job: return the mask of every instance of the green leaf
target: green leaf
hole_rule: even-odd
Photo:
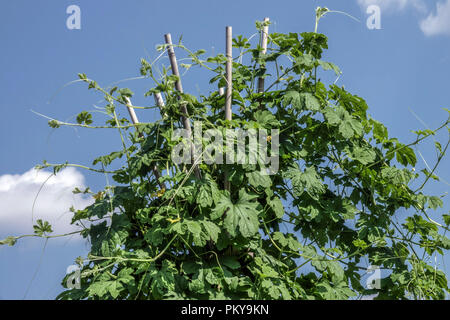
[[[444,221],[446,225],[450,225],[450,215],[444,214],[443,217]]]
[[[227,267],[233,270],[236,270],[240,268],[241,266],[241,265],[238,260],[234,257],[228,256],[226,256],[221,258],[220,262]]]
[[[292,105],[292,107],[298,110],[302,110],[303,106],[302,101],[302,99],[299,92],[295,91],[288,91],[284,96],[283,100],[286,106],[287,105]]]
[[[436,148],[439,152],[439,154],[442,154],[442,145],[437,141],[435,141],[435,146]]]
[[[78,124],[87,125],[91,124],[93,122],[92,119],[92,115],[86,111],[84,111],[77,115],[77,117],[76,120]]]
[[[268,202],[270,206],[274,212],[277,218],[281,219],[284,215],[285,213],[284,208],[282,202],[278,197],[274,197],[274,198],[268,200]]]
[[[433,223],[427,221],[420,216],[416,214],[411,217],[407,217],[406,219],[406,223],[402,225],[405,226],[408,231],[421,234],[423,236],[427,235],[438,230],[437,226]]]
[[[300,111],[305,110],[318,111],[321,107],[319,100],[311,93],[292,91],[292,90],[285,93],[283,100],[286,105],[292,105],[292,107]]]
[[[375,139],[376,139],[378,143],[382,143],[386,141],[388,138],[388,131],[386,127],[381,123],[373,119],[370,119],[370,122],[373,126],[373,135]]]
[[[96,165],[97,163],[101,163],[105,166],[107,166],[111,164],[112,162],[113,161],[118,158],[120,159],[125,153],[125,151],[121,150],[122,151],[117,151],[113,152],[106,156],[101,156],[95,159],[94,158],[93,165]]]
[[[413,166],[413,167],[417,164],[417,159],[413,149],[402,144],[397,144],[396,149],[397,147],[396,153],[397,161],[403,165],[406,166],[409,164]]]
[[[17,237],[11,236],[9,236],[5,239],[0,241],[0,245],[5,245],[14,246],[17,241]]]
[[[383,178],[388,180],[394,184],[398,185],[401,184],[408,184],[414,176],[414,174],[410,171],[406,169],[398,169],[394,167],[386,167],[382,169],[381,174]]]
[[[122,96],[130,98],[132,97],[134,93],[128,88],[123,88],[118,90],[118,93]]]
[[[341,265],[338,261],[327,261],[327,267],[329,271],[333,278],[333,282],[339,282],[344,279],[344,271]]]
[[[426,177],[430,177],[435,180],[438,181],[440,181],[439,177],[433,173],[429,172],[426,168],[425,168],[420,171],[424,173]]]
[[[288,245],[288,241],[283,233],[279,232],[274,232],[272,235],[272,239],[280,244],[282,247],[286,247]]]
[[[52,120],[48,121],[48,123],[49,127],[54,128],[59,128],[60,126],[60,122],[56,120]]]
[[[270,111],[264,110],[258,110],[254,115],[255,120],[259,123],[262,128],[268,128],[279,127],[280,125],[279,121],[277,119]]]
[[[316,171],[313,167],[307,167],[303,173],[297,166],[291,166],[285,174],[285,177],[291,180],[293,188],[294,195],[300,197],[305,191],[314,199],[318,199],[320,195],[325,192],[325,187],[322,181]]]
[[[197,246],[201,246],[205,245],[205,241],[204,240],[201,236],[202,228],[199,222],[192,220],[186,220],[182,222],[184,223],[183,224],[187,226],[187,229],[189,233],[193,236],[194,242]]]
[[[210,188],[208,188],[205,184],[201,184],[196,198],[196,202],[202,207],[209,207],[211,206],[213,202],[213,197],[212,199]]]
[[[436,196],[429,196],[428,199],[428,204],[429,208],[434,210],[438,208],[442,208],[444,204],[443,203],[442,199]]]
[[[36,225],[33,226],[34,229],[34,233],[39,236],[43,236],[43,235],[48,233],[52,233],[53,231],[50,224],[46,221],[42,221],[41,219],[38,219]]]
[[[300,56],[295,58],[295,65],[301,68],[302,69],[312,69],[315,65],[315,61],[314,56],[313,56],[310,54],[304,54]]]
[[[144,238],[149,244],[154,245],[158,245],[162,243],[164,239],[164,230],[158,225],[156,225],[149,229],[144,236]],[[180,226],[180,223],[175,226]]]
[[[124,284],[129,285],[133,285],[135,281],[134,277],[131,275],[134,273],[134,269],[132,268],[127,268],[120,270],[120,272],[118,274],[118,281],[119,281]]]
[[[355,247],[359,248],[364,249],[370,246],[363,240],[361,239],[357,239],[352,242]]]
[[[363,127],[360,121],[354,118],[353,118],[343,107],[339,106],[335,108],[328,107],[324,111],[324,115],[330,125],[335,126],[339,126],[339,131],[345,139],[349,139],[355,135],[362,136],[363,134]]]
[[[210,221],[202,220],[201,223],[203,227],[204,231],[204,236],[206,239],[207,240],[211,240],[216,243],[218,239],[219,234],[221,231],[221,229],[214,223]]]
[[[259,213],[258,207],[258,203],[254,201],[255,197],[246,193],[244,189],[241,189],[239,193],[239,199],[237,203],[233,204],[230,198],[226,195],[222,195],[221,199],[212,212],[212,219],[219,219],[225,213],[224,225],[225,229],[229,232],[231,236],[236,237],[238,229],[241,235],[248,238],[256,234],[259,228],[259,221],[258,217]]]
[[[355,135],[361,136],[363,132],[363,128],[361,123],[358,120],[349,118],[345,120],[344,120],[339,127],[339,131],[342,135],[344,138],[349,139]]]
[[[376,157],[376,153],[375,152],[372,148],[368,147],[355,147],[351,149],[347,149],[346,151],[350,158],[359,162],[364,165],[366,165],[373,162],[374,161]]]
[[[325,117],[329,124],[334,126],[339,124],[344,120],[348,118],[348,113],[344,108],[340,107],[336,107],[336,109],[329,107],[323,111]]]
[[[123,284],[118,281],[109,281],[108,284],[108,291],[111,295],[113,299],[115,299],[119,296],[121,291],[124,290]]]
[[[269,175],[264,175],[258,170],[252,172],[246,173],[246,175],[250,184],[255,187],[269,188],[272,184],[272,183],[271,179]]]
[[[88,287],[88,293],[92,296],[97,296],[101,298],[107,294],[109,290],[109,287],[113,281],[98,281],[96,282],[95,282]]]
[[[320,110],[321,106],[319,100],[311,93],[302,93],[301,95],[302,101],[306,110],[316,111]]]
[[[323,61],[322,60],[318,60],[319,65],[325,70],[332,70],[334,71],[336,75],[340,75],[342,73],[339,67],[332,63]]]
[[[161,299],[165,295],[175,290],[175,279],[174,274],[177,273],[177,269],[175,268],[174,263],[168,260],[163,260],[161,269],[153,275],[153,281],[151,285],[152,291],[154,291],[157,297]]]

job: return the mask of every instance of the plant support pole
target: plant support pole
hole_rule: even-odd
[[[222,87],[220,87],[218,92],[219,94],[219,96],[224,96],[225,94],[225,89]],[[223,111],[225,110],[225,106],[222,106],[221,110]]]
[[[133,124],[138,124],[139,122],[137,116],[133,107],[132,108],[131,100],[127,97],[125,97],[125,100],[128,111]]]
[[[226,30],[226,56],[227,60],[226,65],[226,92],[225,115],[225,120],[232,120],[232,107],[231,109],[232,101],[232,27],[227,25]]]
[[[125,97],[125,102],[133,124],[138,124],[139,122],[137,116],[133,107],[132,106],[131,100],[127,97]],[[160,174],[158,169],[156,165],[154,165],[152,169],[154,175],[161,189],[161,190],[166,189],[165,184],[160,182],[159,183]],[[142,137],[142,134],[139,135]]]
[[[260,43],[262,50],[262,54],[264,54],[264,56],[267,52],[268,34],[269,26],[267,25],[266,24],[263,28],[262,33],[261,31]],[[260,93],[264,92],[264,78],[262,77],[261,76],[258,80],[258,93]],[[265,23],[269,22],[269,18],[267,17],[265,18],[264,19],[264,23]]]
[[[177,62],[174,50],[170,33],[164,35],[165,41],[168,46],[168,53],[172,71],[173,75],[179,77],[175,84],[175,87],[178,92],[183,93],[183,90]],[[185,104],[181,103],[180,107],[182,115],[182,121],[184,128],[187,132],[189,137],[192,137],[192,132],[188,114],[187,109]],[[196,163],[196,153],[194,143],[191,142],[191,155],[193,163],[193,168],[195,176],[199,179],[201,179],[201,174],[197,164]]]
[[[158,92],[154,94],[154,99],[157,106],[159,107],[161,114],[163,117],[163,119],[166,115],[164,111],[165,104],[162,96],[161,93]]]
[[[225,120],[232,121],[232,27],[227,25],[226,30],[226,60],[227,58],[226,65],[226,86],[225,107]],[[228,174],[225,173],[224,182],[224,186],[225,190],[230,190],[230,183],[228,180]]]

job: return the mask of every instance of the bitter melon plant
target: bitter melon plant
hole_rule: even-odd
[[[56,299],[350,299],[376,293],[376,299],[444,299],[448,291],[447,276],[428,258],[444,254],[450,247],[449,239],[445,235],[450,223],[450,216],[442,212],[443,201],[440,196],[423,194],[424,185],[437,178],[434,170],[419,170],[414,147],[441,130],[448,130],[448,120],[436,130],[416,131],[417,139],[407,144],[389,135],[386,127],[369,115],[365,100],[337,85],[319,80],[324,72],[340,74],[339,67],[321,58],[328,47],[326,35],[315,32],[298,33],[269,33],[267,52],[241,35],[232,39],[236,54],[233,60],[232,121],[225,120],[224,109],[226,94],[220,94],[218,89],[226,87],[225,72],[226,57],[221,54],[206,59],[203,49],[193,53],[181,42],[173,46],[178,53],[186,53],[191,62],[182,66],[189,68],[206,68],[211,75],[211,92],[195,96],[175,90],[175,83],[181,79],[164,69],[159,76],[155,71],[156,64],[142,59],[140,73],[152,84],[145,94],[153,108],[153,95],[160,93],[165,103],[159,119],[150,123],[132,123],[126,119],[126,109],[135,93],[126,88],[104,88],[84,74],[79,75],[81,81],[104,96],[107,123],[94,123],[91,114],[85,110],[78,116],[76,124],[51,119],[50,127],[70,126],[117,129],[124,148],[95,159],[88,169],[111,176],[115,183],[93,194],[95,203],[81,210],[73,210],[72,223],[80,226],[80,232],[91,244],[89,256],[77,258],[80,269],[80,286],[64,290]],[[187,116],[192,125],[200,123],[203,151],[211,143],[205,131],[213,129],[226,136],[226,130],[267,130],[266,141],[257,140],[257,145],[269,149],[269,155],[278,159],[278,166],[269,175],[259,157],[256,164],[223,162],[175,163],[173,150],[182,142],[174,133],[183,126],[181,119]],[[380,285],[368,288],[364,282],[368,265],[380,266],[382,277]],[[36,235],[48,238],[51,227],[42,222],[36,228]],[[38,168],[53,168],[56,174],[69,163],[54,165],[46,162]],[[448,143],[443,147],[438,143],[438,164],[445,155]],[[257,83],[259,78],[265,78],[265,89],[259,93]],[[271,146],[277,138],[280,146],[276,153]],[[18,237],[10,237],[2,242],[13,244]],[[256,22],[257,30],[263,30],[265,22]],[[251,143],[245,143],[245,151],[250,153]],[[159,49],[162,53],[169,47],[163,44]],[[318,10],[318,19],[327,12]],[[179,106],[186,106],[187,114],[182,112]],[[68,274],[61,284],[67,285]],[[269,132],[277,132],[276,139]]]

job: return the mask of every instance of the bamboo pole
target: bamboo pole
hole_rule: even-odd
[[[219,96],[224,96],[225,94],[225,89],[222,87],[220,87],[219,90]],[[222,106],[221,110],[223,111],[225,110],[225,106]]]
[[[261,31],[260,44],[262,49],[262,53],[265,54],[266,54],[267,50],[268,34],[269,26],[267,25],[268,26],[264,26],[262,32]],[[258,80],[258,93],[260,93],[264,92],[264,78],[260,77]],[[264,22],[268,22],[269,20],[269,18],[267,16],[265,19],[264,17]]]
[[[181,82],[181,78],[180,78],[178,66],[175,53],[173,47],[173,45],[170,32],[169,33],[164,35],[166,44],[168,44],[168,52],[169,58],[171,65],[172,73],[177,76],[178,76],[178,79],[175,85],[176,89],[181,93],[183,93],[183,90]]]
[[[135,124],[139,123],[137,116],[135,112],[134,108],[132,108],[131,100],[127,97],[125,97],[125,100],[128,111],[133,124]]]
[[[227,60],[226,65],[226,92],[225,115],[225,120],[232,120],[232,111],[231,107],[232,103],[232,27],[227,25],[226,30],[226,56]]]
[[[133,124],[137,124],[140,122],[139,121],[136,114],[134,109],[132,106],[131,100],[127,97],[125,97],[125,100],[128,111]],[[159,182],[160,174],[158,169],[156,165],[154,165],[152,169],[154,175],[159,185],[161,190],[166,189],[166,187],[164,183]],[[142,134],[139,135],[142,137]]]
[[[178,68],[177,60],[175,54],[170,33],[164,35],[166,44],[168,44],[168,52],[169,58],[171,65],[172,73],[178,77],[178,79],[175,84],[176,90],[183,94],[183,90],[181,80]],[[181,104],[180,107],[182,114],[182,121],[184,128],[187,132],[190,138],[192,136],[192,131],[188,113],[187,109],[185,104]],[[193,162],[194,173],[197,178],[201,180],[201,174],[199,169],[196,163],[196,153],[194,144],[191,141],[191,155]]]
[[[227,25],[226,30],[226,56],[227,60],[226,65],[226,86],[225,107],[225,120],[232,121],[232,27]],[[225,190],[230,190],[230,183],[228,180],[228,176],[225,172],[224,181],[224,186]]]
[[[161,93],[158,92],[154,94],[154,99],[156,104],[159,108],[162,116],[165,117],[166,115],[166,114],[164,110],[165,104],[162,96]]]
[[[155,102],[162,112],[163,107],[165,106],[164,101],[162,97],[161,93],[158,92],[154,94],[154,96]]]

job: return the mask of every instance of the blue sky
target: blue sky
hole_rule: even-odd
[[[373,117],[386,125],[391,135],[409,143],[414,137],[410,130],[426,128],[414,114],[432,129],[445,121],[447,114],[442,108],[450,108],[450,0],[381,0],[279,1],[255,0],[223,2],[214,0],[178,1],[144,1],[140,0],[116,1],[99,0],[93,1],[30,1],[16,0],[2,3],[0,7],[0,90],[2,94],[0,125],[0,238],[32,231],[32,207],[38,190],[49,174],[29,171],[45,159],[52,163],[69,162],[89,165],[95,157],[121,148],[115,132],[49,128],[45,119],[34,114],[31,110],[62,120],[73,121],[76,114],[84,110],[93,110],[100,97],[79,83],[64,85],[77,78],[77,73],[85,73],[100,84],[106,86],[123,79],[139,76],[140,57],[153,58],[157,56],[155,45],[163,43],[163,34],[170,32],[174,40],[183,35],[183,43],[194,50],[202,48],[211,54],[224,51],[224,30],[227,25],[233,26],[233,33],[249,36],[255,32],[254,22],[268,16],[272,22],[270,32],[295,32],[312,31],[314,27],[314,10],[318,5],[345,12],[357,18],[360,23],[342,14],[330,14],[320,21],[319,31],[329,36],[329,50],[324,57],[341,67],[343,73],[337,84],[366,99]],[[0,247],[0,299],[52,299],[61,291],[60,281],[75,258],[88,252],[88,247],[80,238],[49,240],[43,252],[44,240],[26,238],[13,247]],[[83,207],[92,200],[73,196],[70,191],[75,186],[89,186],[94,190],[101,190],[105,184],[105,177],[76,170],[66,170],[62,176],[51,179],[40,192],[35,204],[34,217],[53,220],[57,231],[70,231],[66,223],[70,218],[66,210],[72,205]],[[133,101],[135,105],[154,105],[143,94],[152,84],[143,79],[121,83],[137,93]],[[366,25],[366,7],[377,3],[381,9],[381,30],[369,30]],[[197,94],[204,81],[199,72],[191,71],[182,78],[185,91]],[[81,10],[81,30],[69,30],[66,26],[68,5],[78,5]],[[426,144],[418,149],[427,162],[433,163],[435,156],[432,144]],[[442,194],[449,191],[449,184],[441,182],[429,186],[428,192]],[[450,168],[447,156],[437,173],[446,181],[450,181]],[[157,115],[150,111],[137,111],[141,121],[151,121]],[[446,198],[444,211],[449,211],[449,202]],[[450,267],[450,261],[447,256],[445,260]],[[424,167],[423,160],[417,166]]]

